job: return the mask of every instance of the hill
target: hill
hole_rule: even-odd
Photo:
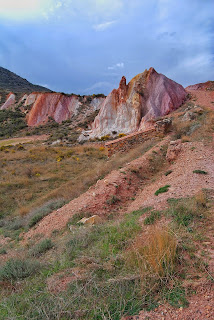
[[[105,320],[157,320],[214,319],[213,303],[214,241],[213,234],[214,182],[214,166],[213,143],[214,123],[212,91],[194,90],[188,90],[188,100],[179,108],[163,119],[171,119],[171,127],[169,132],[156,135],[108,158],[104,143],[99,141],[81,146],[76,144],[69,147],[64,143],[48,145],[46,136],[15,139],[0,141],[0,160],[1,164],[0,187],[0,319],[9,320],[13,318],[44,320],[48,319]],[[84,221],[98,221],[95,225],[79,223]],[[91,216],[98,215],[97,220]]]
[[[20,97],[25,93],[30,93],[35,91],[38,92],[51,92],[51,90],[41,86],[32,84],[32,83],[12,72],[2,67],[0,67],[0,87],[1,105],[6,99],[7,95],[11,92],[15,93],[16,94]]]
[[[0,91],[7,91],[17,93],[27,93],[35,91],[40,92],[51,92],[51,90],[41,86],[32,84],[32,83],[10,71],[2,67],[0,67]]]

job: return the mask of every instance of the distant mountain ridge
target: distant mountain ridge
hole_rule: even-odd
[[[32,84],[32,83],[10,71],[2,67],[0,67],[0,91],[4,91],[18,93],[29,93],[34,91],[39,92],[51,92],[51,90],[42,86]]]

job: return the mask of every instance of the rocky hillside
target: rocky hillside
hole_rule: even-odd
[[[83,97],[75,95],[67,95],[59,93],[33,93],[27,97],[24,103],[24,107],[32,106],[27,116],[27,122],[29,126],[37,126],[46,123],[51,118],[60,123],[63,121],[68,120],[73,118],[73,121],[82,121],[95,112],[99,110],[105,98],[102,95],[86,96]]]
[[[181,320],[192,319],[197,320],[214,319],[213,301],[214,297],[214,160],[213,147],[214,119],[213,90],[188,90],[188,98],[182,106],[167,117],[171,123],[170,131],[152,136],[145,140],[130,146],[125,152],[116,152],[109,158],[103,142],[69,145],[63,142],[48,144],[48,136],[39,137],[31,136],[0,140],[0,319],[74,320]],[[53,123],[25,129],[40,132],[47,126],[53,124],[53,131],[71,124],[67,121],[62,124]],[[26,98],[24,104],[36,104],[32,95]],[[2,116],[11,113],[16,116],[17,111],[5,110],[0,112]],[[86,104],[88,97],[83,97],[81,101]],[[143,134],[138,132],[132,136]]]
[[[101,94],[90,96],[82,96],[71,94],[57,93],[43,87],[31,84],[31,83],[6,69],[0,67],[0,110],[18,109],[25,114],[26,120],[28,126],[38,126],[47,123],[50,119],[60,123],[66,120],[72,120],[72,126],[89,121],[89,123],[93,121],[104,100],[105,96]]]
[[[29,93],[34,91],[43,92],[50,92],[52,91],[48,89],[38,85],[35,85],[26,80],[12,72],[4,68],[0,67],[0,102],[2,105],[2,101],[4,103],[9,93],[12,92],[18,95],[18,99],[19,98],[24,94],[22,93]]]
[[[121,133],[128,133],[140,130],[144,130],[151,126],[150,120],[168,114],[178,108],[184,101],[186,97],[186,91],[182,86],[171,80],[162,74],[157,73],[154,68],[150,68],[148,71],[146,70],[132,79],[127,85],[126,82],[126,78],[122,77],[120,84],[118,89],[114,89],[107,97],[92,125],[90,132],[84,132],[81,138],[82,139],[92,138]]]

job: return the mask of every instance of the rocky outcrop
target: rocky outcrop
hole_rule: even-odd
[[[41,93],[37,94],[33,93],[25,100],[25,106],[33,104],[31,109],[27,115],[27,122],[29,126],[37,126],[45,123],[51,118],[60,123],[73,117],[78,115],[78,113],[81,113],[83,108],[85,107],[84,113],[82,117],[84,119],[88,115],[94,111],[99,110],[104,100],[103,96],[98,98],[96,97],[92,98],[86,97],[81,97],[74,95],[66,95],[59,93]]]
[[[127,85],[126,82],[126,78],[122,77],[120,84],[118,89],[114,89],[108,96],[102,106],[99,113],[93,123],[90,132],[83,133],[79,140],[84,139],[116,134],[121,133],[130,133],[132,132],[146,130],[153,127],[151,120],[158,117],[166,115],[179,107],[184,101],[186,97],[186,91],[182,86],[171,80],[162,74],[157,73],[154,68],[150,68],[148,71],[146,70],[132,79]]]
[[[15,104],[16,100],[16,96],[15,94],[11,92],[7,97],[5,102],[4,103],[0,108],[0,110],[4,110],[9,108]]]
[[[8,96],[6,100],[0,108],[0,110],[11,109],[19,106],[20,108],[26,115],[27,124],[30,126],[36,126],[41,125],[47,123],[50,118],[55,120],[56,122],[60,123],[63,121],[75,118],[74,123],[78,124],[85,120],[88,116],[92,115],[95,111],[100,109],[105,97],[101,95],[87,96],[68,95],[60,93],[42,93],[34,92],[29,94],[23,94],[21,98],[17,99],[16,95],[11,92]]]

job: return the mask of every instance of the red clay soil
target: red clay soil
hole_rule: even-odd
[[[209,147],[204,145],[203,142],[189,142],[182,144],[182,149],[175,163],[171,165],[168,169],[173,172],[167,176],[162,173],[158,176],[156,178],[155,182],[147,186],[137,194],[135,201],[132,202],[128,208],[128,212],[131,212],[140,208],[141,207],[148,207],[152,206],[156,209],[164,209],[167,205],[167,198],[181,198],[194,195],[203,188],[214,190],[214,155],[212,146]],[[163,193],[156,196],[155,193],[159,188],[166,185],[170,185],[168,192]],[[198,169],[205,171],[209,174],[198,174],[192,172]]]
[[[199,105],[209,107],[214,110],[214,91],[204,90],[191,90],[187,88],[186,87],[186,91],[192,95],[192,97],[196,99],[196,104]]]

